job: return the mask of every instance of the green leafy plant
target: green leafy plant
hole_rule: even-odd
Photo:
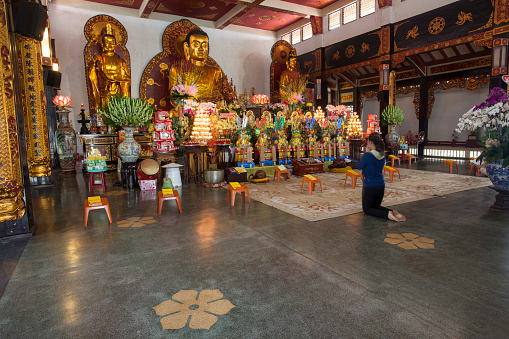
[[[400,108],[396,106],[391,106],[389,105],[383,110],[382,115],[382,123],[384,126],[387,125],[395,124],[397,125],[401,125],[404,120],[404,117],[401,108]]]
[[[151,120],[154,114],[154,108],[144,100],[138,98],[134,98],[121,96],[116,96],[110,98],[107,104],[102,108],[97,111],[104,117],[105,123],[117,128],[124,127],[138,127],[147,125]]]

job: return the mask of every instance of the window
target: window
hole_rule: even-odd
[[[287,41],[287,42],[291,44],[291,34],[289,33],[282,35],[281,40]]]
[[[302,41],[301,38],[301,30],[300,28],[291,32],[291,45],[296,44]]]
[[[302,40],[306,40],[312,37],[313,35],[312,30],[312,28],[311,24],[307,24],[302,27]]]
[[[376,8],[375,0],[360,0],[360,17],[362,17],[375,12],[375,6]]]
[[[345,24],[353,21],[356,20],[357,16],[356,10],[357,6],[357,2],[353,2],[348,5],[344,7],[343,8],[343,18],[342,23]]]
[[[329,21],[329,30],[335,29],[336,28],[340,26],[341,13],[341,9],[331,13],[328,15]]]

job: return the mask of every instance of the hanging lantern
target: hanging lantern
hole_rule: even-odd
[[[269,102],[269,98],[267,95],[263,94],[257,94],[252,97],[252,102],[257,105],[261,105],[266,104]]]

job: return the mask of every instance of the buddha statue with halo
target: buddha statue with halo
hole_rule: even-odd
[[[106,105],[109,97],[119,95],[126,96],[130,96],[131,80],[128,67],[126,61],[122,59],[119,55],[115,53],[116,39],[111,25],[107,24],[105,28],[101,31],[101,42],[102,53],[93,55],[90,71],[88,75],[92,85],[93,95],[96,110]]]
[[[301,93],[305,88],[306,82],[306,78],[301,77],[301,73],[298,69],[297,60],[297,54],[296,49],[292,48],[289,53],[288,57],[286,61],[286,69],[281,73],[279,90],[282,101],[291,97],[293,93]]]
[[[207,33],[200,30],[192,30],[187,35],[183,45],[185,61],[179,65],[178,63],[174,64],[170,70],[169,80],[170,80],[169,88],[170,92],[174,86],[178,84],[191,85],[196,85],[198,92],[195,99],[202,102],[209,101],[213,101],[217,90],[217,85],[222,77],[222,72],[220,68],[206,64],[209,51],[209,39]]]

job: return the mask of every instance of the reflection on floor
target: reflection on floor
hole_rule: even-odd
[[[0,243],[0,282],[15,269],[0,301],[0,338],[138,338],[182,337],[189,338],[451,338],[506,338],[509,331],[509,213],[490,210],[496,192],[486,187],[399,205],[397,210],[407,216],[407,221],[398,223],[377,219],[360,213],[314,222],[307,221],[258,202],[237,202],[235,206],[225,203],[226,191],[221,188],[205,188],[194,184],[180,188],[183,213],[179,213],[175,204],[166,206],[161,216],[157,216],[157,194],[112,186],[117,179],[114,173],[107,175],[109,201],[114,222],[110,225],[105,213],[91,211],[87,228],[83,227],[83,201],[88,197],[86,176],[55,173],[55,186],[34,188],[33,192],[38,229],[30,239],[3,239]],[[443,162],[430,160],[417,163],[419,169],[441,171]],[[460,174],[468,174],[468,164],[460,161]]]

